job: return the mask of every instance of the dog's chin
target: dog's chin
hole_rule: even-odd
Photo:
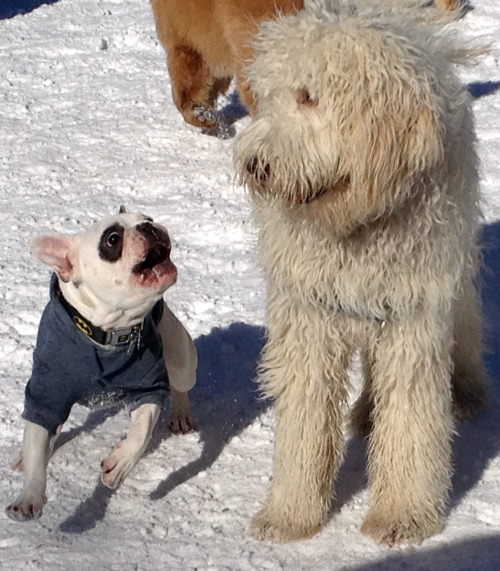
[[[297,185],[287,185],[287,186],[276,184],[272,185],[266,184],[259,184],[254,181],[248,185],[251,193],[255,200],[267,202],[270,201],[279,201],[290,208],[294,209],[310,205],[325,197],[333,198],[335,194],[342,193],[346,191],[349,185],[349,177],[343,177],[331,184],[315,187],[301,187]]]
[[[166,289],[174,284],[177,279],[177,271],[176,267],[170,258],[170,249],[163,244],[156,244],[149,250],[144,259],[134,265],[132,272],[137,286],[158,289]]]

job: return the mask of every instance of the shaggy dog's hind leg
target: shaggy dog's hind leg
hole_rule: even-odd
[[[346,401],[347,369],[347,356],[339,340],[328,339],[321,323],[323,319],[315,308],[294,306],[281,299],[276,312],[271,306],[269,313],[269,337],[264,353],[260,379],[265,392],[276,399],[276,430],[273,484],[269,497],[264,507],[252,522],[252,533],[262,539],[283,542],[305,539],[319,531],[331,501],[331,484],[342,456],[343,446],[341,404]]]
[[[465,420],[474,417],[477,412],[488,408],[491,397],[487,374],[482,361],[482,322],[480,308],[478,301],[478,295],[471,280],[464,284],[460,297],[455,302],[453,361],[454,365],[452,380],[453,402],[454,417],[458,420]]]
[[[395,320],[386,324],[374,349],[373,370],[373,428],[369,441],[369,476],[371,492],[370,508],[361,530],[379,542],[390,545],[401,542],[418,542],[441,529],[441,517],[450,485],[452,420],[451,407],[451,320],[444,315],[436,318],[422,314],[407,321]]]

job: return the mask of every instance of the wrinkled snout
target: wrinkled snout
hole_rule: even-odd
[[[136,225],[136,229],[148,242],[151,245],[158,243],[163,244],[170,249],[170,240],[169,236],[167,232],[164,228],[160,227],[149,221],[145,221]]]
[[[171,242],[166,229],[149,221],[145,221],[135,225],[135,230],[141,237],[143,241],[143,252],[141,257],[135,264],[132,269],[132,273],[137,276],[139,285],[153,287],[168,286],[174,284],[177,278],[177,271],[175,266],[170,259],[171,247]]]

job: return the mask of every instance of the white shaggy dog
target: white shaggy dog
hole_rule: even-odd
[[[351,415],[351,426],[368,440],[368,466],[371,500],[362,531],[381,543],[414,542],[439,531],[450,485],[453,415],[464,419],[488,404],[488,385],[481,358],[481,316],[474,282],[478,267],[477,227],[480,214],[474,128],[467,89],[458,80],[452,66],[480,53],[462,48],[440,29],[442,20],[427,9],[343,0],[333,3],[310,0],[303,12],[263,24],[256,41],[256,56],[247,73],[258,102],[257,118],[238,140],[235,157],[237,171],[250,190],[260,231],[259,250],[268,285],[268,340],[263,353],[259,380],[265,393],[275,398],[277,422],[273,485],[267,502],[252,524],[255,536],[280,542],[307,538],[318,531],[330,507],[331,485],[343,456],[342,417],[348,397],[348,367],[354,352],[361,349],[366,383]]]

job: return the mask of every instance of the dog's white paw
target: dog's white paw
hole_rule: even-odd
[[[113,453],[102,461],[101,466],[102,467],[101,480],[104,485],[112,489],[116,489],[128,475],[138,462],[142,455],[142,449],[138,449],[134,444],[129,441],[125,440],[116,445]]]
[[[391,547],[397,544],[406,543],[420,543],[427,537],[436,534],[440,531],[440,517],[436,514],[430,514],[426,517],[423,515],[416,517],[396,518],[392,518],[369,513],[366,518],[361,528],[362,533],[370,537],[379,543]]]
[[[254,518],[251,525],[251,532],[253,536],[259,539],[282,543],[304,540],[310,538],[320,531],[322,524],[309,522],[301,525],[297,520],[292,521],[273,511],[267,505]]]
[[[21,522],[37,520],[42,516],[43,511],[43,507],[47,501],[46,497],[42,495],[29,493],[21,493],[16,500],[5,509],[6,514],[10,519]]]

